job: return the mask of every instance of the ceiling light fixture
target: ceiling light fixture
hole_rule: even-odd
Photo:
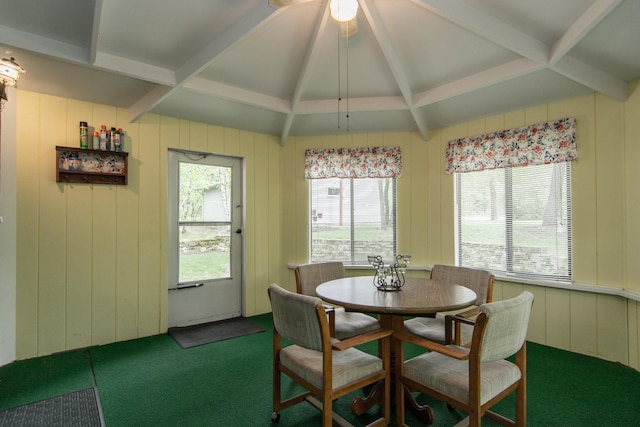
[[[25,70],[20,67],[14,60],[14,58],[9,59],[3,58],[0,62],[0,98],[5,101],[7,100],[7,96],[5,90],[6,86],[16,86],[18,80],[21,74],[25,74]]]
[[[336,21],[343,22],[349,21],[356,17],[358,6],[358,0],[331,0],[330,5],[331,15]]]

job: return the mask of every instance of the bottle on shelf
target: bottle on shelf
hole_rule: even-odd
[[[104,151],[108,150],[108,134],[107,130],[106,125],[102,125],[100,130],[99,139],[100,140],[99,144],[99,149]]]
[[[120,136],[120,147],[119,151],[123,152],[125,151],[124,147],[125,143],[125,136],[124,132],[122,128],[118,128],[118,132]]]
[[[92,136],[92,149],[97,150],[101,149],[100,148],[100,133],[97,131],[93,131]]]
[[[116,140],[120,137],[117,134],[115,127],[111,127],[109,134],[110,144],[110,151],[117,151],[118,149],[117,145],[120,143]]]
[[[88,127],[87,122],[81,121],[80,121],[80,128],[79,126],[80,133],[80,148],[85,149],[89,148],[88,147]]]

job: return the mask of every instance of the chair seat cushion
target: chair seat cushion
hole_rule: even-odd
[[[375,330],[380,328],[380,324],[376,318],[366,314],[357,312],[348,312],[343,309],[345,308],[336,308],[335,313],[335,326],[336,338],[340,339],[340,340],[348,338],[367,332]]]
[[[417,317],[409,319],[404,322],[407,331],[416,335],[438,343],[445,344],[445,315],[451,314],[452,315],[469,310],[469,307],[457,310],[438,313],[435,317]],[[460,324],[460,333],[461,331],[460,343],[464,345],[471,342],[473,330],[472,325]]]
[[[416,335],[441,344],[445,344],[445,319],[440,317],[430,318],[416,317],[405,321],[405,326],[406,330]],[[465,324],[460,324],[460,343],[465,344],[470,343],[472,338],[473,327]]]
[[[413,334],[441,344],[445,344],[445,323],[444,318],[436,317],[437,318],[432,318],[414,317],[416,318],[409,319],[405,321],[405,329]]]
[[[406,361],[404,367],[404,376],[419,383],[453,397],[458,400],[468,403],[469,376],[468,361],[455,359],[436,352],[429,352]],[[481,363],[481,387],[480,403],[483,405],[505,389],[518,381],[521,377],[521,372],[515,364],[505,360]],[[464,351],[468,349],[454,346],[449,346]]]
[[[333,375],[332,384],[333,388],[338,388],[357,380],[380,371],[383,369],[382,361],[377,357],[368,354],[354,348],[350,348],[342,351],[338,351],[334,350],[332,355],[333,361]],[[323,370],[322,353],[317,351],[311,350],[296,345],[292,345],[285,348],[280,351],[280,363],[302,378],[321,389],[323,384],[322,377]]]

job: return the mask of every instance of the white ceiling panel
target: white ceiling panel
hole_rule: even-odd
[[[426,141],[431,129],[582,94],[601,93],[624,102],[629,82],[640,77],[640,0],[359,0],[357,28],[348,38],[341,36],[340,25],[329,16],[327,0],[275,0],[272,8],[268,0],[66,0],[51,2],[38,0],[0,0],[0,49],[4,57],[12,57],[27,70],[17,88],[126,108],[132,122],[147,112],[276,135],[284,145],[289,136],[342,133],[418,131]]]

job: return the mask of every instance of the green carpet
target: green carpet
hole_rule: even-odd
[[[14,407],[88,388],[93,387],[94,382],[87,350],[81,350],[15,362],[0,368],[0,410]]]
[[[93,386],[92,367],[94,371],[106,426],[269,426],[272,409],[271,396],[271,360],[272,332],[271,314],[250,317],[268,332],[213,343],[183,350],[170,336],[162,335],[102,346],[75,352],[18,362],[0,368],[0,409],[11,407]],[[540,345],[528,343],[528,426],[640,426],[640,372],[621,365]],[[320,426],[320,414],[307,403],[282,411],[279,426]],[[436,414],[435,426],[452,426],[465,417],[463,413],[449,410],[440,402],[418,394],[418,402],[431,404]],[[335,410],[356,426],[365,426],[376,414],[355,417],[349,412],[351,397],[339,399]],[[514,416],[514,396],[509,396],[494,408],[505,416]],[[421,352],[415,346],[406,345],[406,358],[411,357]],[[298,388],[290,381],[285,381],[283,389],[292,395]],[[368,344],[362,348],[370,353],[377,350],[375,344]],[[422,425],[408,414],[407,423],[412,426]],[[483,425],[491,426],[498,425],[487,420]]]

